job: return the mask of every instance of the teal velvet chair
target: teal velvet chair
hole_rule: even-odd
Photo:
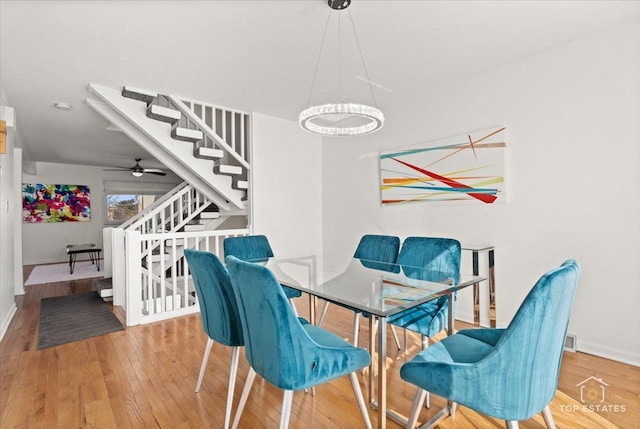
[[[244,261],[259,262],[266,262],[269,258],[274,257],[274,253],[266,236],[262,235],[247,235],[249,236],[229,237],[223,241],[223,246],[225,257],[230,256],[234,256]],[[301,292],[295,289],[283,285],[284,292],[294,309],[293,303],[291,299],[301,296]]]
[[[395,264],[400,246],[400,239],[395,236],[366,234],[360,240],[353,257],[359,259],[363,266],[373,269],[391,272],[399,272],[398,266],[394,265]],[[353,332],[353,344],[358,346],[359,318],[360,311],[351,307],[338,303],[325,301],[319,321],[318,326],[322,326],[330,303],[344,307],[354,311]]]
[[[284,396],[280,424],[280,428],[288,427],[294,390],[306,389],[329,381],[343,375],[348,375],[367,428],[371,427],[370,421],[355,371],[369,365],[371,360],[369,353],[365,350],[353,346],[337,336],[316,326],[301,322],[293,312],[282,289],[269,269],[260,265],[239,260],[230,255],[226,259],[242,322],[246,357],[251,367],[239,404],[232,428],[237,427],[255,377],[256,373],[273,385],[284,390]]]
[[[559,267],[550,271],[541,277],[526,297],[506,329],[468,329],[446,338],[420,353],[401,368],[401,377],[418,388],[407,427],[414,427],[420,411],[421,398],[428,391],[481,413],[507,421],[507,428],[517,428],[519,420],[525,420],[538,413],[542,414],[548,428],[555,428],[548,404],[555,396],[566,333],[580,272],[578,262],[569,259]]]
[[[454,284],[458,283],[460,276],[461,246],[458,240],[448,238],[426,237],[408,237],[404,241],[397,259],[397,264],[401,266],[404,274],[410,278],[437,282],[451,280]],[[447,327],[449,296],[443,296],[388,318],[388,324],[421,333],[423,349],[428,343],[428,337],[432,337]]]
[[[185,249],[184,253],[193,279],[199,303],[204,331],[209,337],[205,350],[195,392],[199,392],[207,365],[210,352],[214,341],[233,348],[226,407],[224,429],[229,427],[235,382],[237,373],[240,346],[244,346],[244,340],[241,321],[237,306],[237,302],[233,291],[227,270],[216,256],[212,253],[190,249]]]

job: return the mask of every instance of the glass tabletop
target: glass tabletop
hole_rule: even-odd
[[[285,258],[271,258],[265,261],[259,261],[270,269],[281,284],[321,298],[340,303],[382,317],[388,317],[420,304],[457,291],[485,279],[484,277],[462,274],[456,285],[454,279],[441,272],[410,266],[385,263],[332,254],[314,255]]]

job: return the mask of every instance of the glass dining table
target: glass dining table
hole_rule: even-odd
[[[372,365],[369,371],[370,380],[368,389],[370,405],[378,410],[378,429],[385,429],[388,416],[402,425],[405,420],[403,416],[387,408],[386,340],[387,318],[408,309],[445,295],[451,295],[460,290],[487,279],[483,277],[463,274],[455,285],[453,279],[437,271],[403,265],[385,263],[332,254],[315,255],[284,258],[271,258],[262,262],[271,270],[279,283],[308,294],[310,302],[309,312],[310,322],[316,324],[316,298],[322,299],[342,304],[372,315],[369,319],[369,351],[372,357]],[[452,334],[454,327],[453,299],[449,299],[448,332]],[[451,403],[436,415],[438,421],[451,413]],[[374,379],[374,354],[377,348],[377,380]],[[378,327],[374,330],[374,319],[378,321]],[[377,383],[377,398],[373,388]]]

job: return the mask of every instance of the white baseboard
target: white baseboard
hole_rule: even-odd
[[[68,256],[67,258],[63,259],[37,260],[39,261],[23,261],[23,265],[34,265],[55,264],[64,263],[68,264],[69,262]],[[75,262],[87,261],[91,260],[86,255],[86,259],[78,258]],[[101,262],[104,258],[100,258]]]
[[[640,355],[629,350],[624,350],[592,343],[586,342],[578,337],[577,346],[577,351],[586,353],[635,366],[640,367]]]
[[[0,328],[0,342],[2,341],[11,321],[17,310],[17,308],[15,302],[14,302],[7,315]]]
[[[23,265],[40,265],[47,264],[60,263],[64,263],[64,262],[68,263],[68,257],[64,259],[57,259],[37,260],[23,260]]]
[[[455,315],[455,319],[466,323],[473,324],[474,322],[474,315],[471,313],[456,311]],[[488,329],[489,325],[485,322],[487,321],[481,319],[480,327],[487,327]]]

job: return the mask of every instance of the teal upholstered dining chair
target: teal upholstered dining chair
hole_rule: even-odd
[[[371,427],[370,421],[355,371],[370,364],[371,359],[368,351],[353,346],[337,336],[316,326],[301,322],[293,312],[282,289],[269,269],[260,265],[239,260],[230,255],[226,260],[232,284],[239,307],[245,341],[245,353],[251,368],[244,387],[233,426],[237,427],[255,377],[256,373],[273,385],[284,390],[280,428],[288,428],[294,390],[301,390],[321,384],[343,375],[348,375],[367,428]]]
[[[237,306],[237,302],[233,291],[227,270],[218,258],[212,253],[185,248],[184,253],[194,282],[200,308],[202,321],[204,330],[209,337],[205,350],[195,392],[199,392],[207,365],[210,352],[214,341],[233,348],[228,389],[224,429],[229,427],[235,383],[238,365],[239,350],[244,344],[244,340],[241,321]]]
[[[373,269],[391,272],[398,272],[399,268],[395,264],[400,246],[400,239],[395,236],[366,234],[361,238],[354,254],[354,258],[360,259],[363,266]],[[349,306],[328,301],[325,301],[319,321],[318,326],[322,326],[330,303],[344,307],[354,311],[353,330],[353,344],[358,346],[359,318],[360,311]],[[394,337],[397,343],[397,338],[394,331]]]
[[[407,427],[414,427],[420,411],[421,397],[428,391],[484,414],[507,421],[507,428],[518,428],[518,420],[525,420],[537,413],[541,413],[548,428],[556,428],[548,405],[556,393],[563,348],[580,271],[579,263],[570,259],[559,267],[550,271],[541,277],[526,297],[506,329],[468,329],[446,338],[420,353],[401,368],[401,378],[419,387]]]
[[[268,239],[265,235],[247,235],[249,236],[229,237],[223,241],[223,246],[225,257],[230,256],[234,256],[245,261],[249,261],[257,263],[261,262],[265,262],[274,255]],[[301,292],[295,289],[283,285],[282,287],[294,310],[296,312],[292,299],[301,296]]]
[[[397,259],[397,264],[401,266],[403,273],[410,278],[431,281],[451,281],[455,284],[459,282],[460,274],[461,246],[458,240],[448,238],[426,237],[407,237],[404,241]],[[428,345],[427,338],[432,337],[447,327],[449,296],[444,296],[399,313],[387,319],[389,324],[420,333],[422,337],[422,344],[423,348]]]

